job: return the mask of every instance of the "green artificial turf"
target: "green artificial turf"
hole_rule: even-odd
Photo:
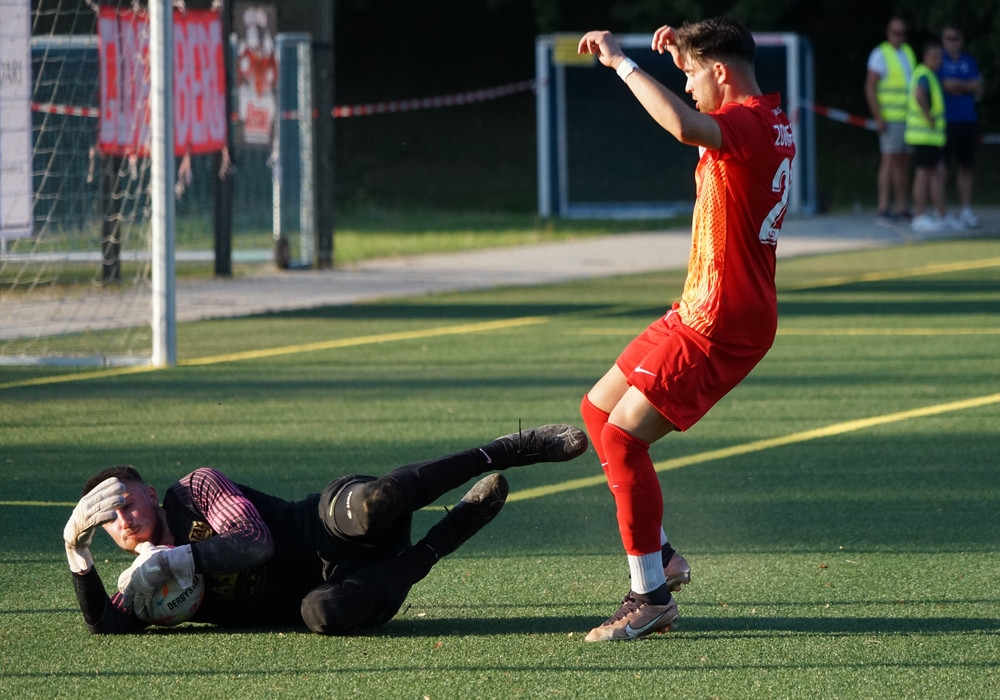
[[[579,400],[628,340],[678,296],[684,276],[676,271],[554,286],[451,294],[179,326],[179,366],[166,370],[73,370],[37,367],[0,367],[0,697],[19,697],[644,698],[994,698],[1000,680],[1000,240],[933,243],[788,260],[779,263],[781,319],[776,345],[758,368],[696,427],[652,446],[664,491],[666,532],[693,566],[693,582],[678,595],[681,617],[677,630],[638,643],[585,644],[584,634],[615,610],[629,583],[610,498],[593,451],[572,462],[510,470],[511,500],[496,520],[415,586],[401,615],[373,634],[349,638],[321,638],[301,629],[227,631],[196,623],[119,638],[89,636],[78,611],[59,536],[84,478],[111,463],[133,463],[160,490],[197,465],[215,466],[240,481],[285,497],[299,497],[343,473],[373,472],[478,444],[525,424],[579,421]],[[93,550],[108,586],[129,560],[99,533]],[[419,537],[441,514],[440,508],[416,513],[413,532]]]

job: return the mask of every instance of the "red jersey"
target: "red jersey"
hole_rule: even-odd
[[[789,121],[781,109],[778,94],[751,97],[741,103],[728,103],[711,114],[722,130],[722,144],[718,150],[703,150],[695,175],[697,192],[692,224],[692,244],[684,290],[677,309],[683,323],[704,336],[728,343],[768,348],[772,344],[777,324],[777,300],[774,280],[777,238],[785,213],[795,148]]]

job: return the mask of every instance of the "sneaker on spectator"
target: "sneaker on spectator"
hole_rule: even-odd
[[[911,227],[914,232],[925,233],[935,233],[943,230],[943,225],[930,215],[926,214],[922,214],[913,219]]]
[[[959,220],[966,228],[977,228],[980,224],[979,220],[969,207],[966,207],[962,209]]]
[[[955,231],[960,231],[966,228],[965,224],[961,220],[950,213],[949,213],[940,219],[944,229]]]
[[[895,223],[896,219],[895,215],[889,211],[879,211],[875,221],[877,225],[890,226]]]

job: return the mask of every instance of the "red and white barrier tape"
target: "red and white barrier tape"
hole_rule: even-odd
[[[374,103],[335,106],[332,113],[333,117],[340,118],[377,115],[472,104],[491,100],[535,89],[540,85],[538,80],[527,80],[496,87],[440,96]],[[819,115],[837,122],[873,131],[877,129],[875,120],[850,114],[846,111],[817,104],[804,99],[799,105]],[[98,118],[101,114],[98,108],[78,107],[48,103],[32,103],[32,110],[43,113]],[[981,139],[981,143],[992,145],[1000,144],[1000,134],[984,134]],[[298,113],[294,111],[282,112],[282,119],[294,120],[298,118]]]
[[[338,118],[391,113],[463,105],[483,102],[535,89],[537,80],[528,80],[491,88],[435,97],[376,103],[336,106],[333,111],[333,116]]]
[[[99,108],[80,107],[65,105],[60,105],[49,103],[42,103],[32,102],[31,107],[32,111],[49,114],[97,118],[101,115]]]
[[[806,100],[802,100],[799,105],[819,115],[835,121],[866,129],[870,131],[877,131],[877,125],[874,119],[866,118],[850,114],[845,111],[816,104]],[[1000,144],[1000,134],[985,134],[980,137],[980,142],[985,145],[993,145]]]
[[[331,114],[337,118],[393,113],[464,105],[484,102],[535,89],[537,80],[527,80],[495,87],[447,95],[385,102],[335,106]],[[42,113],[97,118],[101,115],[98,107],[80,107],[34,102],[30,105],[33,111]],[[282,118],[293,120],[298,118],[298,111],[282,111]]]
[[[816,104],[807,100],[801,100],[800,105],[806,109],[835,121],[866,129],[874,132],[877,128],[875,120],[852,115],[845,111]]]

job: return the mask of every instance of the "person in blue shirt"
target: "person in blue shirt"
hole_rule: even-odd
[[[942,31],[943,58],[938,74],[944,94],[947,138],[943,168],[954,162],[956,175],[956,187],[961,207],[959,219],[964,226],[970,228],[977,227],[980,223],[971,208],[975,158],[980,136],[979,121],[975,104],[981,95],[982,81],[977,63],[973,57],[964,51],[964,34],[956,25],[949,25]]]

